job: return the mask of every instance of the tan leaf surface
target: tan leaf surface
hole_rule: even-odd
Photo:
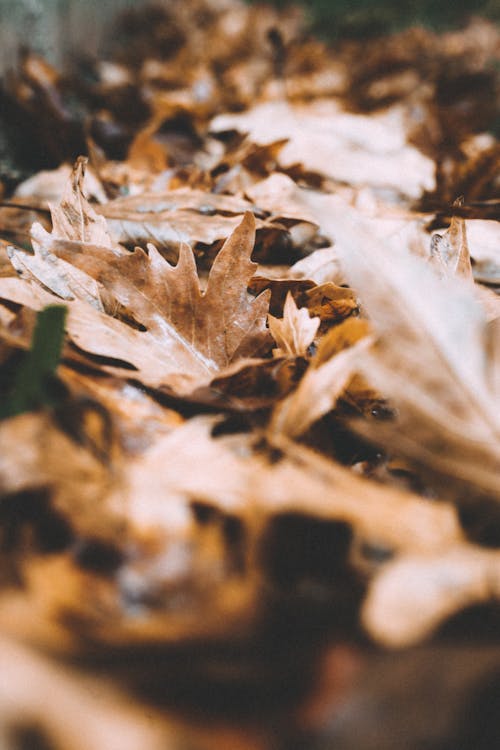
[[[6,750],[13,750],[23,729],[39,728],[44,743],[49,742],[56,748],[70,748],[76,750],[136,750],[140,747],[150,750],[173,750],[177,745],[172,730],[164,719],[150,708],[134,705],[123,693],[101,678],[85,676],[75,669],[57,664],[12,639],[0,636],[0,744]]]
[[[231,196],[211,194],[201,191],[184,188],[176,190],[151,194],[147,193],[131,197],[119,198],[99,207],[98,210],[112,234],[122,243],[133,245],[151,243],[166,249],[178,248],[181,243],[210,245],[225,238],[238,226],[244,213],[255,208],[250,202]]]

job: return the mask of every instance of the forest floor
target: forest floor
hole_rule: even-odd
[[[333,49],[307,35],[299,12],[218,0],[191,0],[167,10],[131,10],[116,26],[116,40],[105,59],[80,61],[62,72],[29,52],[3,82],[0,247],[0,745],[7,750],[212,750],[490,750],[499,745],[500,657],[500,382],[500,31],[486,20],[475,19],[463,30],[437,34],[417,27],[380,40],[336,42]]]

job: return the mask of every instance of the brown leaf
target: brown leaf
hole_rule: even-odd
[[[194,369],[214,372],[223,368],[239,357],[251,356],[259,351],[266,339],[264,317],[268,304],[268,295],[264,294],[255,300],[247,294],[246,287],[255,267],[250,258],[255,234],[253,214],[248,213],[228,239],[217,256],[209,275],[205,293],[201,293],[192,251],[186,245],[182,246],[178,264],[172,268],[150,245],[148,256],[137,248],[132,255],[116,259],[105,253],[83,254],[76,259],[111,290],[118,300],[133,308],[137,318],[147,326],[149,334],[164,334],[164,325],[171,326],[170,339],[176,339],[174,350],[182,351],[190,358]]]
[[[146,329],[138,331],[77,301],[70,306],[68,332],[78,346],[88,352],[130,363],[137,370],[136,377],[155,387],[170,384],[184,392],[207,382],[234,361],[259,354],[269,338],[264,324],[269,302],[269,292],[254,299],[245,290],[255,267],[250,258],[255,238],[255,222],[252,214],[248,212],[218,254],[210,272],[205,292],[201,292],[192,251],[187,245],[182,245],[177,265],[173,267],[150,245],[148,255],[138,247],[133,253],[118,255],[110,246],[89,244],[85,242],[60,240],[57,236],[37,233],[37,242],[44,241],[43,251],[46,258],[55,255],[63,259],[65,269],[74,268],[88,280],[94,279],[120,304],[132,312],[135,321]],[[74,212],[70,211],[58,220],[60,228],[69,225],[68,233],[76,232],[73,223]],[[87,287],[71,285],[72,294],[88,301]],[[93,220],[84,219],[79,215],[78,220],[83,227]],[[61,207],[57,214],[60,218],[64,212]],[[99,226],[97,239],[102,239]],[[54,262],[49,265],[53,273]]]
[[[105,219],[110,230],[120,242],[132,245],[152,242],[160,248],[170,250],[178,250],[181,243],[210,245],[225,238],[236,228],[245,212],[253,210],[254,206],[250,202],[231,196],[214,194],[187,188],[157,193],[145,193],[135,196],[116,199],[100,207],[99,212]]]

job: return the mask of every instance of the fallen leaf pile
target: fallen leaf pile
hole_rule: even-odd
[[[462,707],[484,689],[498,698],[500,660],[500,147],[493,130],[498,124],[500,33],[480,18],[461,31],[437,34],[415,28],[378,42],[339,42],[334,50],[308,37],[299,11],[250,6],[231,0],[192,0],[130,11],[122,18],[110,56],[61,74],[31,53],[4,81],[5,129],[11,132],[12,162],[31,175],[20,183],[13,169],[4,173],[0,211],[0,738],[2,747],[86,750],[231,747],[252,750],[334,747],[338,750],[493,748],[496,740],[476,734],[486,721],[479,709],[464,729]],[[431,682],[443,711],[437,720],[425,689]],[[15,149],[28,142],[23,158]]]

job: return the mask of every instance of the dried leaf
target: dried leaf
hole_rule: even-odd
[[[227,114],[216,117],[211,124],[212,131],[223,131],[233,129],[248,133],[253,141],[262,144],[288,137],[288,143],[279,154],[279,162],[284,167],[299,162],[307,168],[341,181],[357,185],[371,185],[380,189],[391,189],[403,195],[418,198],[424,189],[432,190],[434,186],[434,163],[407,143],[403,110],[395,106],[381,113],[368,116],[345,112],[335,99],[326,99],[307,104],[292,106],[285,101],[265,102],[242,114]]]
[[[294,438],[302,434],[316,421],[332,409],[357,370],[357,364],[361,353],[370,348],[373,343],[373,337],[367,336],[358,340],[351,346],[325,359],[325,353],[329,344],[321,346],[296,390],[276,406],[270,426],[271,434],[283,434]]]
[[[466,231],[466,224],[465,220],[458,217],[453,217],[451,222],[450,227],[444,235],[434,234],[431,247],[431,257],[441,270],[452,275],[456,275],[466,280],[472,280],[472,269]]]
[[[363,621],[369,633],[383,645],[391,647],[409,646],[426,638],[448,617],[470,606],[480,604],[500,596],[500,556],[498,551],[462,544],[442,552],[423,556],[403,556],[386,566],[372,584],[363,611]]]
[[[91,747],[95,750],[134,750],[139,747],[157,750],[176,747],[171,727],[152,709],[135,705],[121,692],[100,677],[89,677],[72,668],[56,664],[13,639],[2,636],[0,640],[0,742],[6,750],[16,747],[18,737],[36,737],[35,742],[54,743],[54,747],[87,750]]]
[[[319,285],[330,282],[338,284],[343,283],[344,279],[340,269],[339,261],[334,247],[325,247],[314,251],[309,255],[295,263],[289,270],[289,274],[291,278],[300,279],[307,279],[315,282]]]
[[[114,247],[105,219],[95,212],[84,196],[83,188],[85,175],[86,159],[81,157],[76,162],[70,179],[59,203],[50,206],[53,228],[51,237],[75,242],[88,243],[109,248]]]
[[[337,247],[349,277],[359,291],[368,312],[381,336],[376,350],[359,365],[367,380],[391,395],[399,410],[399,418],[393,422],[377,426],[377,439],[390,445],[401,454],[406,455],[454,480],[470,482],[494,496],[498,495],[498,472],[500,468],[500,404],[496,407],[496,394],[491,388],[489,370],[494,365],[485,358],[483,344],[486,328],[485,318],[470,286],[456,280],[441,280],[420,260],[403,252],[391,252],[344,212],[336,216]]]
[[[273,355],[277,357],[282,356],[305,356],[310,345],[313,341],[320,323],[320,318],[310,316],[306,308],[297,308],[292,294],[288,291],[284,307],[283,320],[270,316],[268,318],[268,323],[271,333],[279,347],[273,350]]]
[[[152,243],[164,250],[178,250],[181,243],[211,245],[226,238],[239,224],[244,213],[255,208],[250,202],[232,196],[209,194],[203,191],[181,188],[173,191],[149,194],[145,193],[136,196],[116,199],[100,207],[99,211],[109,229],[120,242],[131,245]]]
[[[66,246],[52,248],[57,254],[86,271],[106,287],[120,303],[133,311],[135,319],[147,328],[144,332],[131,331],[109,319],[108,328],[121,334],[120,338],[126,348],[119,354],[120,343],[107,353],[137,366],[141,377],[150,385],[158,386],[167,384],[169,375],[185,376],[191,385],[205,383],[235,360],[257,354],[266,343],[265,316],[268,306],[268,293],[254,300],[247,294],[246,287],[255,266],[250,260],[255,231],[253,215],[248,213],[223,246],[211,268],[205,292],[201,293],[192,251],[188,246],[182,245],[178,263],[174,268],[150,245],[148,255],[138,248],[131,255],[119,257],[104,248],[88,248],[86,252],[76,254]],[[92,342],[93,330],[86,331],[80,324],[77,340],[80,346],[88,351],[106,355],[101,346],[98,352]],[[134,344],[142,338],[150,351],[149,362],[142,362],[134,351]]]
[[[86,351],[132,364],[139,378],[153,387],[172,385],[177,390],[185,392],[205,383],[236,360],[258,354],[269,339],[264,325],[270,294],[265,293],[255,300],[248,295],[246,288],[255,267],[250,258],[254,243],[255,225],[253,215],[248,213],[221,249],[210,272],[205,293],[201,292],[193,255],[189,247],[182,245],[177,265],[173,267],[150,245],[148,255],[138,248],[131,254],[117,253],[107,231],[79,192],[83,174],[83,164],[78,162],[71,183],[72,195],[78,193],[78,212],[72,208],[66,196],[55,212],[54,230],[51,235],[35,226],[36,262],[18,252],[13,253],[14,263],[22,260],[31,272],[42,276],[41,281],[65,297],[73,295],[99,308],[99,287],[130,312],[146,330],[138,331],[77,302],[69,306],[68,332],[78,346]],[[92,285],[92,276],[99,284],[97,290]]]

